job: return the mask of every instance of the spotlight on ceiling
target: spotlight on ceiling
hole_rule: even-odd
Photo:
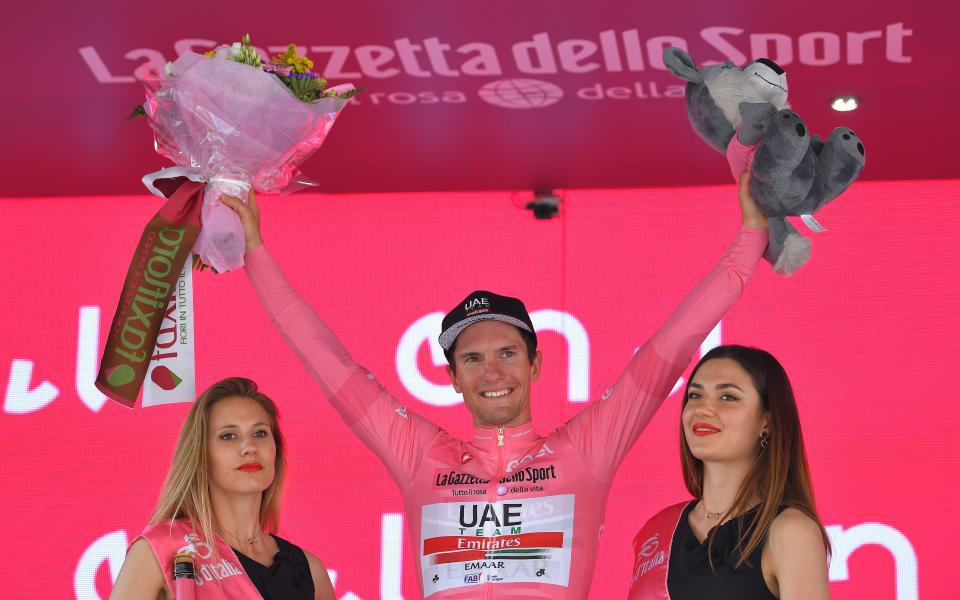
[[[836,111],[845,112],[853,111],[859,108],[859,102],[857,98],[853,96],[838,96],[831,101],[831,108]]]

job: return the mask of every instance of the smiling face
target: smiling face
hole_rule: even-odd
[[[512,427],[531,421],[530,400],[530,383],[539,377],[541,358],[539,350],[531,362],[523,337],[516,327],[496,320],[485,320],[473,324],[463,330],[457,338],[453,347],[454,369],[447,367],[448,374],[456,391],[462,395],[476,427]]]
[[[211,406],[209,415],[207,445],[211,493],[230,493],[235,494],[260,493],[267,489],[274,480],[276,459],[276,443],[267,412],[257,401],[245,396],[227,396]]]
[[[688,387],[681,418],[685,440],[692,454],[698,459],[705,462],[752,462],[758,451],[761,435],[769,428],[769,417],[763,409],[760,396],[750,376],[735,360],[728,358],[718,358],[705,361],[694,374]]]

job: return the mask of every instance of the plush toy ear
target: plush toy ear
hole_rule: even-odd
[[[742,119],[742,123],[738,135],[738,140],[745,145],[752,145],[758,143],[762,137],[769,119],[777,113],[777,108],[771,103],[757,103],[741,102],[739,105],[739,111]]]
[[[681,49],[672,47],[664,48],[663,61],[666,67],[675,75],[680,78],[693,83],[699,84],[703,84],[703,78],[699,72],[694,61],[686,52]]]

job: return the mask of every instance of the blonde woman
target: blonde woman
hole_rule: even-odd
[[[230,378],[218,382],[205,391],[191,408],[179,437],[173,461],[150,524],[131,545],[110,599],[125,600],[174,598],[173,563],[175,555],[184,551],[194,556],[195,598],[280,599],[334,599],[333,589],[324,566],[316,557],[274,534],[278,524],[280,498],[285,472],[285,450],[276,405],[247,378]]]

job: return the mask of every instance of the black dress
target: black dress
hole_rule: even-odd
[[[761,556],[765,542],[765,538],[751,554],[747,562],[739,568],[734,568],[741,555],[736,548],[739,535],[738,521],[742,520],[745,529],[751,526],[757,515],[756,508],[749,510],[739,517],[718,526],[711,550],[713,557],[713,569],[709,562],[707,541],[699,542],[689,525],[688,515],[697,502],[693,501],[684,509],[673,537],[668,576],[668,590],[672,600],[777,600],[766,585],[761,568]]]
[[[278,552],[274,555],[272,565],[268,567],[233,549],[248,576],[265,600],[313,600],[315,596],[315,588],[306,556],[302,549],[275,535],[273,537],[278,546]]]

